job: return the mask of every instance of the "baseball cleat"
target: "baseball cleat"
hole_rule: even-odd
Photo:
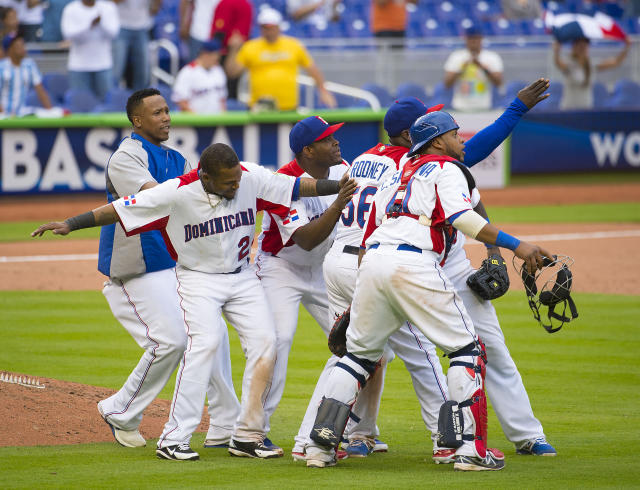
[[[203,447],[206,448],[225,448],[225,449],[229,447],[229,442],[219,443],[212,439],[206,439],[204,442]]]
[[[388,444],[376,438],[374,439],[375,445],[373,451],[374,453],[379,452],[388,452],[389,447]]]
[[[271,449],[266,446],[261,442],[252,441],[250,442],[243,442],[232,439],[230,443],[228,451],[232,456],[268,459],[277,458],[282,456],[279,451]]]
[[[306,461],[306,458],[304,452],[294,451],[291,452],[293,460],[297,462],[300,461]]]
[[[310,468],[322,468],[334,466],[338,463],[335,457],[329,461],[325,461],[317,459],[307,459],[306,462],[306,466]]]
[[[346,452],[349,457],[366,457],[373,452],[374,444],[366,440],[362,439],[352,439],[346,448]]]
[[[138,447],[142,447],[146,446],[146,440],[141,435],[137,429],[133,430],[126,430],[120,429],[111,424],[103,414],[103,411],[98,403],[98,410],[103,420],[110,428],[115,440],[122,446],[131,448]]]
[[[505,465],[504,459],[497,459],[491,451],[487,451],[485,458],[480,458],[475,456],[455,455],[454,470],[461,471],[493,471],[502,470]]]
[[[164,459],[178,461],[194,461],[199,459],[199,454],[191,449],[189,444],[185,443],[177,445],[169,446],[156,449],[156,454],[159,459]]]
[[[554,447],[547,442],[545,437],[539,437],[534,439],[528,440],[523,443],[516,449],[516,453],[520,455],[531,455],[552,457],[557,455],[557,452]]]
[[[442,448],[434,451],[433,450],[433,454],[432,458],[435,464],[449,464],[454,462],[456,449],[448,448]]]
[[[276,445],[267,437],[263,440],[263,441],[264,446],[272,450],[277,452],[279,456],[283,456],[284,454],[284,450],[280,447]]]

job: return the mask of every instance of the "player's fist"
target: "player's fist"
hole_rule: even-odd
[[[42,236],[46,231],[50,230],[53,234],[60,235],[67,235],[71,230],[69,225],[65,222],[49,222],[51,223],[44,224],[40,226],[35,230],[31,233],[31,237],[35,237]]]
[[[553,256],[548,251],[536,245],[521,241],[517,248],[514,250],[514,254],[518,257],[524,260],[526,268],[530,274],[534,274],[537,269],[541,269],[544,265],[545,259]]]

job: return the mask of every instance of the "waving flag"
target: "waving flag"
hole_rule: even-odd
[[[593,16],[584,14],[567,13],[555,14],[550,11],[545,11],[544,16],[545,27],[560,42],[570,42],[580,38],[595,39],[609,39],[622,41],[626,39],[626,35],[617,23],[609,16],[600,12],[596,12]]]

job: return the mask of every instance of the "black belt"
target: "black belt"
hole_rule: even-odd
[[[410,251],[418,253],[422,253],[422,249],[419,248],[408,244],[401,244],[396,247],[397,250],[402,251]],[[376,249],[381,245],[376,243],[370,246],[369,249]]]
[[[355,246],[345,245],[343,248],[343,253],[345,253],[355,255],[359,255],[359,252],[360,248]]]

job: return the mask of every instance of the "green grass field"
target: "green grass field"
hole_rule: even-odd
[[[581,317],[551,336],[534,322],[522,292],[513,291],[495,302],[508,345],[524,379],[535,413],[559,453],[556,458],[517,457],[513,447],[504,437],[491,408],[489,412],[489,443],[506,453],[506,469],[497,473],[461,474],[430,462],[431,445],[408,374],[399,359],[389,365],[379,422],[382,437],[390,446],[390,453],[343,461],[335,468],[314,471],[292,461],[288,455],[317,376],[328,356],[325,337],[303,309],[291,356],[285,395],[272,420],[271,438],[288,452],[283,459],[263,461],[232,458],[223,450],[201,449],[204,434],[196,434],[191,442],[201,455],[201,461],[180,463],[156,460],[153,440],[146,448],[124,449],[114,442],[66,446],[0,448],[0,487],[5,488],[315,488],[474,488],[640,488],[640,465],[635,459],[640,450],[639,366],[640,338],[640,302],[637,296],[574,294]],[[139,348],[112,316],[101,292],[62,292],[0,291],[1,326],[0,333],[0,369],[118,389],[139,358]],[[640,203],[585,206],[490,208],[493,223],[553,221],[553,216],[562,215],[563,221],[640,222]],[[21,241],[39,223],[1,223],[0,241]],[[239,387],[244,361],[236,333],[231,331],[234,383]],[[160,396],[171,399],[173,380]],[[85,238],[97,237],[97,230],[82,230]]]
[[[576,301],[580,309],[580,319],[551,336],[533,322],[522,292],[512,292],[495,302],[511,350],[527,386],[534,410],[559,453],[557,458],[516,457],[513,446],[505,440],[490,410],[490,445],[506,451],[506,470],[493,474],[456,474],[450,466],[435,466],[430,459],[431,446],[407,372],[397,359],[389,367],[379,422],[383,439],[390,444],[390,453],[374,455],[365,460],[346,460],[330,470],[311,470],[287,457],[272,462],[230,458],[224,450],[200,450],[201,461],[188,464],[156,460],[152,440],[146,448],[126,449],[112,443],[49,447],[0,448],[1,467],[0,484],[3,488],[64,487],[166,488],[170,487],[315,488],[339,485],[357,488],[412,488],[429,485],[446,486],[481,485],[485,488],[637,488],[640,469],[635,457],[640,450],[638,397],[639,380],[637,354],[640,350],[637,319],[640,315],[638,297],[576,294]],[[3,319],[0,366],[7,370],[118,389],[138,358],[140,349],[112,317],[100,292],[4,292],[0,297]],[[289,451],[317,375],[328,355],[325,338],[308,314],[303,310],[291,357],[286,394],[272,421],[271,438]],[[231,332],[235,382],[239,387],[243,360],[237,336]],[[205,434],[195,434],[192,447],[200,448]],[[170,399],[172,386],[166,387],[161,396]]]

